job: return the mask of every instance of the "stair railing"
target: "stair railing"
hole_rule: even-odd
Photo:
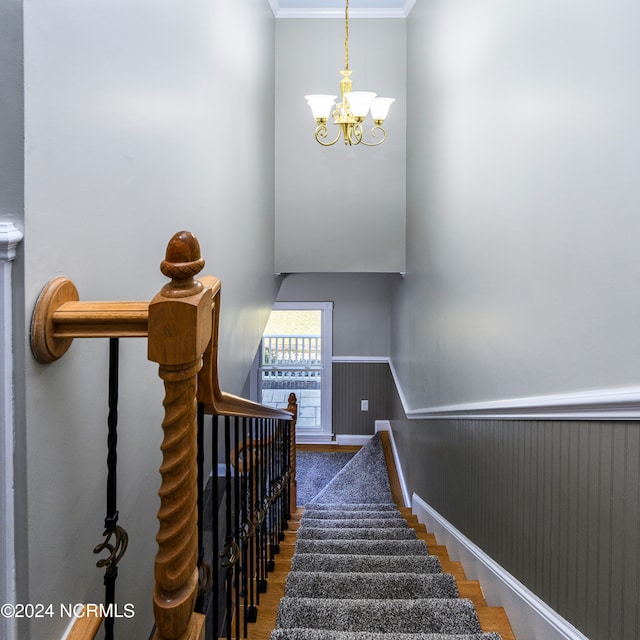
[[[295,460],[295,426],[297,415],[296,394],[290,394],[287,411],[273,408],[220,391],[217,363],[220,304],[220,286],[214,292],[212,341],[204,354],[204,363],[199,378],[198,399],[203,405],[203,412],[212,415],[224,431],[225,511],[225,535],[220,557],[225,576],[226,605],[225,621],[220,621],[217,616],[218,586],[216,579],[210,587],[214,638],[221,630],[227,639],[246,637],[249,623],[256,622],[261,593],[266,592],[268,573],[274,569],[274,560],[291,514],[296,505]],[[214,436],[212,460],[218,460],[217,440]],[[214,549],[218,549],[217,541],[217,524],[214,511]]]
[[[62,277],[53,279],[43,289],[32,315],[31,344],[35,359],[47,365],[65,354],[75,337],[111,339],[110,371],[115,372],[115,388],[110,374],[109,406],[107,516],[105,523],[105,541],[95,551],[109,550],[111,555],[98,566],[107,566],[106,589],[108,598],[114,598],[116,566],[126,548],[126,535],[119,530],[115,500],[117,377],[117,339],[121,337],[148,337],[148,358],[157,363],[165,388],[160,496],[158,547],[155,561],[153,603],[155,626],[154,640],[203,640],[205,632],[205,616],[195,611],[197,596],[204,588],[202,576],[207,573],[202,558],[202,450],[198,451],[204,413],[214,414],[213,442],[217,443],[218,417],[224,421],[227,517],[223,559],[227,563],[228,619],[240,619],[240,601],[245,601],[245,622],[252,617],[249,608],[261,562],[277,550],[275,540],[286,526],[291,504],[295,505],[295,402],[291,411],[273,409],[220,391],[217,364],[220,305],[220,280],[211,276],[195,279],[204,266],[197,239],[190,232],[179,232],[170,239],[161,270],[170,280],[150,302],[81,302],[74,282]],[[88,631],[74,630],[74,637],[93,638],[97,632],[96,625],[81,618]],[[113,638],[113,623],[105,626],[107,638]],[[232,631],[227,622],[228,638]],[[232,455],[231,441],[236,445]],[[266,545],[257,540],[270,540]]]

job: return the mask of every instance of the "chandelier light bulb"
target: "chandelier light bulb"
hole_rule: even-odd
[[[382,97],[375,97],[371,103],[370,112],[375,124],[381,124],[386,119],[391,105],[395,100],[394,98]]]
[[[345,98],[348,102],[352,113],[354,117],[364,120],[368,113],[371,104],[377,93],[361,91],[352,91],[345,94]]]
[[[305,98],[312,111],[314,118],[318,121],[323,121],[326,123],[331,113],[332,108],[335,104],[336,97],[338,96],[325,94],[314,94],[305,96]]]

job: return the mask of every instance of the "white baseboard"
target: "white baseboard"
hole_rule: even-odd
[[[331,434],[323,435],[325,434],[304,434],[297,430],[296,433],[296,444],[331,444],[333,441],[333,435]]]
[[[364,446],[371,440],[372,436],[370,435],[353,435],[344,434],[340,435],[336,435],[335,440],[335,444],[342,446]]]
[[[420,522],[426,525],[428,530],[435,534],[438,543],[446,546],[452,560],[462,562],[467,578],[480,581],[488,606],[499,606],[505,609],[515,635],[520,640],[589,640],[585,636],[497,563],[416,494],[412,498],[412,510]]]

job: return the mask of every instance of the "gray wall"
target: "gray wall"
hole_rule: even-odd
[[[24,198],[23,187],[23,137],[24,133],[23,116],[23,90],[22,21],[22,0],[8,0],[0,6],[0,64],[0,93],[3,97],[0,124],[0,188],[0,216],[2,220],[9,220],[21,228]]]
[[[315,122],[303,95],[318,93],[339,95],[340,70],[344,68],[344,19],[280,19],[276,25],[276,271],[281,272],[404,272],[405,263],[406,35],[406,21],[401,19],[351,19],[349,32],[350,66],[354,90],[369,90],[396,98],[386,122],[387,140],[378,148],[346,147],[341,141],[331,148],[322,148],[314,139]]]
[[[638,165],[639,121],[639,6],[627,1],[577,3],[570,0],[514,3],[440,0],[416,4],[408,21],[407,278],[397,283],[393,300],[391,357],[408,410],[486,401],[638,385],[640,299],[637,295],[640,265],[635,239],[640,236]],[[640,576],[640,496],[640,424],[636,422],[521,420],[408,420],[398,399],[393,426],[408,487],[593,640],[638,638],[637,587]]]
[[[394,274],[323,273],[319,274],[290,274],[284,278],[278,296],[278,301],[333,301],[333,355],[335,359],[332,366],[332,426],[334,434],[347,435],[362,435],[374,433],[375,420],[389,419],[391,412],[390,397],[392,380],[388,364],[379,360],[388,358],[390,345],[390,311],[389,300],[392,287],[401,276]],[[369,410],[363,413],[359,402],[364,399],[369,400]]]
[[[640,295],[640,256],[635,238],[640,237],[638,162],[640,87],[638,78],[640,5],[624,0],[599,0],[586,6],[573,0],[550,0],[503,3],[490,0],[417,2],[408,19],[407,272],[395,302],[393,359],[409,406],[415,408],[638,384],[637,363],[640,356]]]
[[[172,233],[186,227],[198,236],[206,263],[205,271],[222,279],[221,379],[224,390],[240,392],[278,287],[273,274],[274,197],[273,120],[275,19],[264,0],[235,3],[123,0],[85,4],[67,0],[25,2],[25,175],[26,187],[24,323],[20,340],[28,341],[28,322],[38,293],[49,279],[62,273],[76,281],[82,299],[151,299],[164,282],[158,267]],[[17,365],[26,390],[25,413],[19,426],[19,499],[26,508],[19,521],[21,602],[101,602],[103,572],[95,568],[94,546],[102,540],[106,468],[107,341],[77,340],[63,359],[49,366],[38,365],[28,353]],[[118,600],[135,604],[135,619],[117,624],[119,639],[147,637],[151,629],[151,593],[156,535],[163,389],[154,364],[147,362],[145,341],[121,341],[121,399],[119,415],[119,523],[129,531],[130,547],[120,565]],[[53,618],[21,628],[20,638],[59,638],[69,620]],[[242,233],[242,243],[234,248],[232,238]]]
[[[333,357],[379,358],[388,357],[390,345],[390,316],[389,298],[394,284],[401,276],[389,274],[371,274],[328,273],[324,274],[291,274],[285,277],[279,290],[277,300],[283,302],[313,301],[318,302],[333,301]]]

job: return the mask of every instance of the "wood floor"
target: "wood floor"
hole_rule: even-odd
[[[498,632],[504,640],[516,640],[504,609],[487,605],[478,581],[467,579],[461,563],[450,560],[446,547],[438,544],[434,535],[426,531],[425,525],[419,523],[416,516],[412,514],[410,508],[405,508],[388,434],[382,431],[382,438],[393,497],[402,514],[416,531],[418,538],[424,540],[431,554],[436,555],[440,560],[444,572],[451,573],[456,580],[461,597],[468,598],[474,602],[483,632]],[[285,581],[290,570],[299,522],[304,510],[300,506],[293,514],[284,540],[280,545],[280,553],[276,556],[274,572],[269,574],[267,593],[261,594],[257,622],[248,624],[247,639],[252,640],[269,640],[271,632],[275,627],[276,617],[279,603],[284,594]],[[334,451],[345,451],[354,449],[332,445],[300,445],[297,450]]]

